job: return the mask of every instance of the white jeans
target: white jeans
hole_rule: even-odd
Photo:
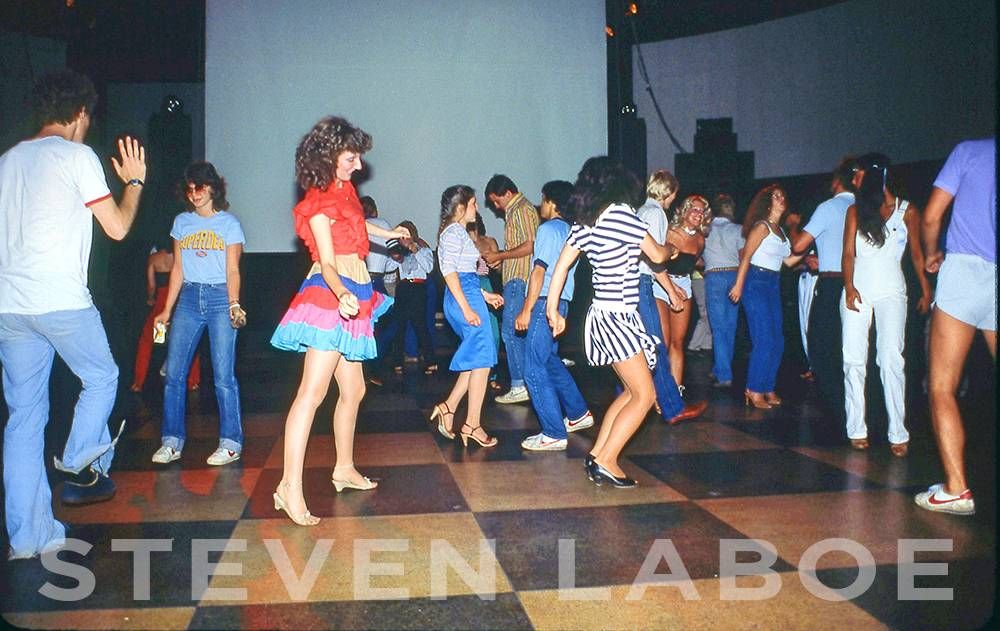
[[[842,294],[840,309],[842,324],[845,391],[846,426],[849,439],[867,438],[865,388],[869,335],[873,314],[875,320],[877,361],[883,386],[888,418],[888,438],[891,443],[906,443],[910,438],[904,424],[905,414],[905,380],[903,351],[908,298],[903,290],[885,295],[869,297],[861,290],[862,303],[857,303],[858,312],[848,310]]]

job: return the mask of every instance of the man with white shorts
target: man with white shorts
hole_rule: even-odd
[[[996,151],[995,138],[961,142],[951,153],[937,178],[924,214],[922,230],[926,272],[939,272],[929,345],[929,389],[931,416],[946,480],[916,495],[915,502],[927,510],[964,515],[975,513],[974,499],[966,481],[964,455],[965,433],[956,398],[956,393],[964,364],[976,331],[981,331],[991,354],[996,358],[996,214]],[[946,240],[946,257],[939,244],[940,231],[946,209],[955,200]]]

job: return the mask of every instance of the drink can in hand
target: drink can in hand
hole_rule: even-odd
[[[161,322],[156,322],[154,326],[153,337],[153,342],[156,344],[161,344],[165,343],[167,327],[165,323]]]

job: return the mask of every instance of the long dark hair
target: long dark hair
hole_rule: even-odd
[[[765,220],[770,212],[773,204],[773,194],[779,190],[784,190],[777,184],[770,184],[759,191],[752,199],[749,205],[743,224],[742,233],[745,239],[748,236],[752,228],[758,221]]]
[[[880,211],[884,198],[885,191],[893,188],[889,169],[890,161],[884,154],[872,153],[858,159],[860,168],[864,170],[864,174],[855,197],[855,206],[857,213],[857,232],[867,241],[877,247],[884,245],[886,237],[885,224]]]
[[[441,202],[439,236],[443,231],[453,220],[458,207],[467,205],[471,199],[475,198],[475,190],[467,185],[455,185],[448,188],[442,193]]]
[[[581,224],[593,226],[601,212],[612,204],[619,203],[635,208],[642,202],[642,185],[635,176],[622,165],[606,156],[598,156],[587,159],[579,173],[567,205],[567,214]]]

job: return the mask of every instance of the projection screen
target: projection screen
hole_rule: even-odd
[[[232,210],[243,220],[249,252],[291,252],[296,247],[291,210],[299,195],[294,180],[294,150],[302,136],[324,115],[341,114],[373,135],[374,147],[365,157],[366,169],[358,185],[360,195],[371,195],[389,223],[411,218],[433,247],[439,222],[440,195],[447,186],[463,182],[476,188],[482,205],[483,187],[493,173],[507,173],[532,202],[539,203],[541,185],[552,179],[573,180],[585,158],[607,152],[605,24],[603,0],[381,0],[369,2],[207,0],[206,77],[206,155],[227,179]],[[488,232],[502,238],[502,224],[485,210]]]

